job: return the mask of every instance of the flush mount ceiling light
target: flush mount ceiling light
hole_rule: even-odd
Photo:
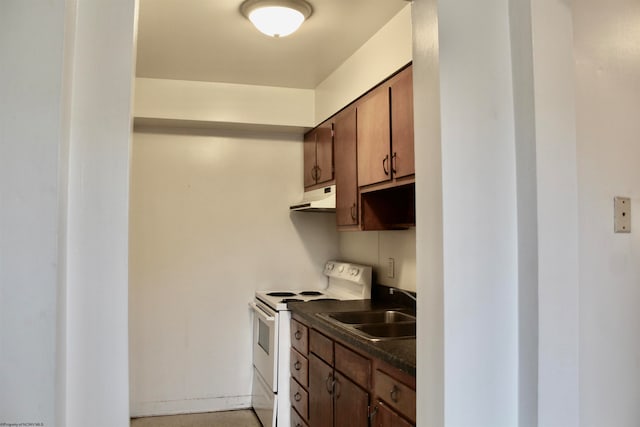
[[[304,0],[245,0],[240,7],[241,13],[250,20],[259,31],[267,35],[274,37],[284,37],[289,35],[296,31],[300,26],[312,13],[312,8],[310,4]]]

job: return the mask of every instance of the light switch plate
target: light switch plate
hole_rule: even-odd
[[[394,278],[395,276],[395,262],[394,258],[388,258],[387,273],[387,277],[390,278]]]
[[[626,197],[614,197],[614,233],[631,233],[631,202],[630,198]]]

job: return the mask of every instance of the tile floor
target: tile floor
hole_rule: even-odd
[[[239,410],[232,411],[205,413],[178,415],[136,418],[132,419],[130,425],[132,427],[261,427],[260,423],[252,410]]]

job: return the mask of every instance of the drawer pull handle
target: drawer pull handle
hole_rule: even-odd
[[[302,335],[301,331],[297,330],[296,331],[294,334],[294,336],[296,340],[300,340],[302,336]]]
[[[393,402],[397,402],[398,400],[398,394],[399,390],[397,386],[394,385],[390,393],[390,397]]]
[[[296,392],[294,396],[295,401],[298,402],[300,401],[302,396],[301,395],[299,392]]]
[[[296,423],[296,427],[301,427],[303,426],[299,423]]]
[[[301,366],[301,365],[300,361],[296,361],[294,364],[295,371],[296,370],[300,370]]]

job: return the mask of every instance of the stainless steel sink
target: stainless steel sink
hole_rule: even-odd
[[[318,316],[354,334],[371,341],[381,341],[401,339],[415,338],[416,334],[416,321],[415,316],[397,309],[391,310],[380,310],[326,313],[319,313]]]
[[[415,322],[415,317],[405,313],[395,310],[383,310],[379,311],[365,311],[349,312],[329,313],[327,316],[339,322],[349,324],[385,324],[411,321]]]
[[[376,324],[365,324],[354,326],[357,330],[372,337],[392,339],[395,338],[407,338],[416,336],[416,321],[411,322]]]

